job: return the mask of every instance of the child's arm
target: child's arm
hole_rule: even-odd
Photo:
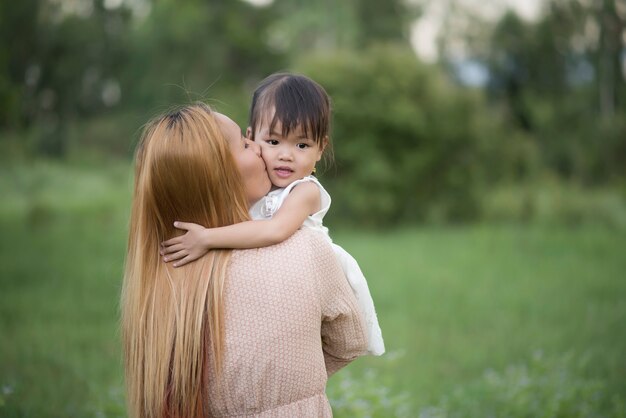
[[[311,182],[307,182],[298,185],[291,191],[280,208],[271,219],[250,221],[243,222],[223,227],[213,228],[205,228],[194,223],[175,222],[175,228],[187,230],[185,234],[171,239],[162,243],[161,253],[165,262],[178,260],[173,266],[179,267],[199,258],[212,248],[226,248],[243,249],[269,246],[284,241],[297,231],[309,215],[318,211],[320,206],[320,193],[317,185]]]

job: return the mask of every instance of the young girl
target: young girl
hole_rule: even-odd
[[[255,248],[273,245],[286,240],[302,226],[322,232],[331,243],[346,276],[354,292],[367,324],[369,354],[382,355],[385,349],[373,302],[365,279],[356,261],[342,248],[332,243],[322,221],[330,206],[331,198],[316,178],[311,175],[327,147],[330,122],[330,100],[324,88],[305,76],[277,73],[263,80],[253,95],[250,116],[250,125],[246,133],[247,137],[261,146],[261,152],[273,188],[265,197],[251,207],[250,214],[253,220],[219,228],[207,229],[197,224],[176,222],[174,227],[188,231],[184,235],[165,241],[161,252],[166,262],[177,260],[173,266],[181,266],[200,257],[213,248]]]

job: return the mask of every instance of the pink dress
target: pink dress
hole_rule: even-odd
[[[331,417],[332,413],[324,391],[328,376],[367,351],[367,342],[365,325],[355,298],[329,243],[321,235],[304,228],[281,244],[265,248],[233,251],[225,284],[224,298],[225,330],[225,355],[222,374],[217,376],[209,358],[207,389],[208,409],[210,417]]]

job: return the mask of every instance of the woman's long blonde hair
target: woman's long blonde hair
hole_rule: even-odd
[[[161,260],[159,250],[161,242],[181,232],[172,227],[175,220],[191,221],[208,227],[222,226],[248,220],[247,203],[242,181],[226,140],[209,107],[203,104],[195,104],[177,110],[155,119],[146,126],[136,152],[135,182],[121,306],[121,320],[129,414],[133,418],[184,418],[202,416],[206,404],[202,388],[206,383],[205,368],[210,353],[218,370],[223,354],[223,319],[222,292],[229,251],[215,250],[193,263],[175,269]]]

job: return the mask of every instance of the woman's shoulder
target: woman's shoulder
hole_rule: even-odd
[[[303,228],[284,241],[275,245],[256,249],[234,250],[228,270],[229,280],[233,283],[245,283],[248,287],[262,290],[274,286],[280,289],[290,288],[296,283],[299,290],[308,289],[316,295],[320,296],[320,284],[330,280],[328,276],[334,276],[335,271],[341,271],[331,246],[326,240],[321,233]]]
[[[280,243],[271,246],[260,248],[240,250],[233,250],[233,259],[244,259],[261,264],[283,262],[283,260],[290,265],[314,265],[322,261],[327,258],[333,258],[334,254],[331,246],[326,237],[320,232],[307,228],[300,228],[291,237]]]
[[[320,258],[327,257],[332,257],[334,260],[334,252],[327,237],[318,231],[308,228],[301,228],[291,237],[289,237],[294,239],[294,244],[299,247],[305,249],[312,255],[314,260],[318,261]],[[283,243],[286,243],[288,240]]]

